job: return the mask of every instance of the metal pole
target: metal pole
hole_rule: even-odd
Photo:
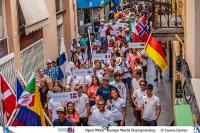
[[[0,78],[0,102],[1,100],[0,105],[0,109],[1,113],[2,121],[1,125],[4,126],[5,126],[4,118],[3,109],[2,103],[3,95],[1,91],[2,90],[1,85],[2,78],[1,80]],[[0,76],[2,76],[3,78],[3,76],[0,72]]]

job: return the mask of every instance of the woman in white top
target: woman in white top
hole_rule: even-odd
[[[125,126],[125,121],[126,111],[126,107],[125,100],[121,98],[120,99],[120,95],[118,89],[114,88],[116,89],[112,89],[110,93],[110,100],[107,101],[107,107],[112,113],[113,121],[115,121],[118,125],[119,126]]]

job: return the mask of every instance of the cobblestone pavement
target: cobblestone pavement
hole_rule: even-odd
[[[164,73],[163,76],[163,80],[160,81],[160,79],[156,84],[154,81],[155,76],[153,63],[150,59],[149,62],[147,74],[147,79],[148,83],[150,83],[154,85],[154,94],[160,98],[161,106],[161,113],[160,117],[158,121],[158,125],[161,126],[166,126],[171,122],[172,118],[172,103],[171,86],[172,88],[171,81],[170,83],[168,76],[169,78],[168,73]],[[129,102],[127,102],[127,109],[126,122],[126,126],[133,126],[133,125],[135,121],[135,117],[133,115],[132,107],[131,107]]]

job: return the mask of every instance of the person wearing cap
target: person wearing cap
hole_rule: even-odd
[[[108,76],[104,76],[103,79],[103,84],[101,85],[100,86],[97,91],[96,94],[98,96],[102,96],[102,98],[106,101],[107,101],[111,90],[114,86],[113,86],[109,84],[109,77]]]
[[[85,56],[85,54],[83,53],[80,45],[78,45],[76,51],[75,56],[74,54],[74,58],[75,66],[79,68],[80,68],[80,65],[83,64],[84,64]]]
[[[96,53],[96,51],[100,50],[101,44],[99,40],[97,40],[94,34],[91,34],[90,38],[92,49],[92,53]]]
[[[57,79],[57,75],[58,75],[56,68],[55,69],[52,65],[52,60],[47,60],[47,61],[46,63],[47,67],[44,71],[45,75],[49,76],[52,80],[54,83]]]
[[[114,86],[118,89],[120,93],[120,97],[126,101],[126,87],[124,83],[122,81],[122,74],[118,72],[114,73],[115,82],[114,80],[111,84],[110,82],[110,85]]]
[[[55,119],[53,122],[53,126],[73,126],[73,123],[67,119],[66,120],[66,115],[64,107],[58,107],[56,110],[57,116],[58,114],[58,119]]]
[[[107,28],[105,27],[104,22],[101,22],[100,27],[98,31],[98,37],[100,40],[102,44],[106,38],[106,32]]]
[[[147,88],[146,89],[146,93],[147,95],[143,97],[142,104],[142,110],[141,108],[143,122],[143,126],[157,126],[157,122],[159,118],[161,112],[161,108],[160,99],[152,93],[153,91],[153,86],[152,84],[148,84]]]

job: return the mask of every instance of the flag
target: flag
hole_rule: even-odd
[[[35,78],[31,78],[33,79],[28,83],[20,97],[17,103],[18,104],[17,107],[22,107],[33,106],[34,102],[34,98],[36,82],[33,80]]]
[[[16,98],[14,93],[11,88],[8,84],[4,78],[2,74],[0,74],[0,92],[2,95],[1,99],[2,107],[3,114],[4,116],[3,115],[4,119],[4,124],[6,124],[8,119],[12,114],[12,113],[14,110],[16,106]]]
[[[61,46],[60,50],[59,63],[58,71],[57,80],[61,80],[62,83],[60,83],[64,85],[65,83],[65,74],[70,71],[69,65],[68,62],[67,52],[66,51],[64,42],[64,38],[61,38]]]
[[[154,37],[152,36],[154,35],[150,35],[149,39],[147,43],[146,48],[145,50],[147,55],[155,62],[163,72],[168,68],[168,65],[165,54],[162,48],[161,49],[161,45],[160,42],[156,41]]]
[[[20,97],[22,94],[24,90],[24,89],[18,77],[16,79],[16,94],[17,102],[20,98]]]
[[[27,95],[27,90],[30,94],[34,94],[33,100],[33,106],[28,107],[22,106],[24,107],[19,108],[19,112],[17,113],[16,118],[15,118],[13,123],[12,126],[45,126],[45,119],[43,110],[42,105],[40,99],[39,91],[37,87],[35,78],[33,78],[28,84],[23,93],[20,99],[23,95],[25,91]]]
[[[129,24],[130,30],[131,42],[141,42],[141,40],[140,36],[139,36],[137,31],[136,28],[135,23],[132,18],[131,16],[129,19],[130,26]]]
[[[144,42],[147,42],[149,34],[148,33],[148,28],[147,21],[145,16],[143,16],[143,18],[142,16],[136,26],[136,29],[139,35]]]
[[[111,10],[113,10],[116,14],[117,12],[117,7],[120,3],[120,0],[111,0]]]

